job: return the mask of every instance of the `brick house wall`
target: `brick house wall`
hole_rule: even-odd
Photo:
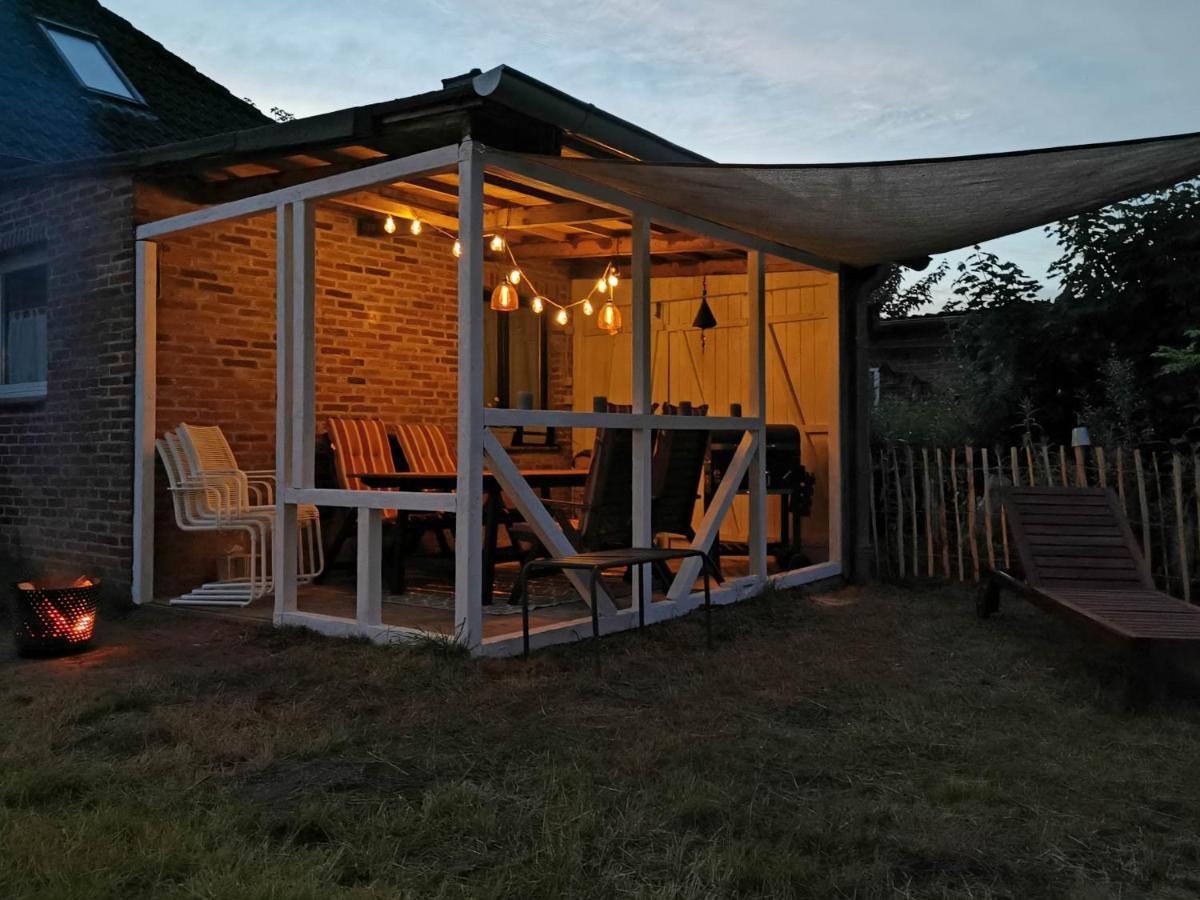
[[[134,323],[133,185],[130,178],[113,176],[21,184],[0,192],[0,255],[45,246],[48,254],[48,387],[44,401],[0,405],[0,567],[4,582],[13,578],[89,574],[103,577],[109,593],[127,597],[131,574]]]
[[[457,418],[457,261],[450,252],[451,240],[429,227],[417,238],[404,231],[377,237],[359,236],[355,215],[323,206],[316,215],[316,414],[319,433],[330,415],[430,423],[444,429],[453,447]],[[275,222],[273,213],[169,236],[160,242],[158,318],[158,432],[182,422],[222,425],[243,468],[274,467],[275,381]],[[173,594],[215,576],[215,559],[235,541],[231,536],[184,534],[176,528],[160,470],[156,522],[156,593]],[[571,331],[550,324],[547,359],[551,407],[571,408]],[[137,192],[137,220],[146,222],[193,208],[144,185]],[[553,262],[524,266],[542,292],[565,301],[571,289],[566,268]],[[563,464],[570,445],[569,436],[558,451],[522,451],[522,465]],[[485,284],[494,285],[510,268],[497,261],[485,265]]]

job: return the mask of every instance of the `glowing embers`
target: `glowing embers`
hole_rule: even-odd
[[[18,652],[24,655],[51,655],[83,649],[93,637],[97,613],[97,601],[100,585],[100,580],[82,577],[70,582],[43,582],[39,583],[23,582],[15,586],[15,635]]]

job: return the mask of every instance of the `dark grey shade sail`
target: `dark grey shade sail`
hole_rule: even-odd
[[[1169,137],[975,156],[855,164],[783,165],[664,164],[537,156],[536,161],[621,191],[644,200],[806,252],[828,261],[857,266],[914,259],[967,246],[1089,211],[1200,175],[1200,133]]]

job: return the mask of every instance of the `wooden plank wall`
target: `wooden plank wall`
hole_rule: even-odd
[[[837,396],[837,275],[815,271],[767,273],[767,418],[770,423],[791,423],[800,428],[803,435],[802,461],[818,477],[812,517],[806,523],[803,539],[813,563],[828,559],[829,517],[830,423],[835,419]],[[655,278],[652,282],[652,369],[653,401],[707,403],[712,413],[728,414],[731,403],[747,403],[751,368],[748,352],[746,278],[742,275],[720,275],[707,277],[708,301],[718,324],[703,336],[691,325],[700,303],[702,280],[698,277]],[[627,327],[614,338],[601,331],[577,309],[573,310],[574,348],[573,383],[574,409],[591,411],[593,396],[603,395],[613,402],[630,403],[631,338]],[[748,510],[746,497],[738,497],[721,534],[727,540],[745,540]],[[625,280],[617,287],[616,300],[626,325],[630,322],[629,287]],[[773,540],[778,534],[777,502],[772,498],[768,512],[768,535]],[[591,447],[593,432],[580,429],[573,437],[575,450]],[[572,298],[586,296],[592,281],[572,281]]]

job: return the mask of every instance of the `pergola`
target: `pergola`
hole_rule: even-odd
[[[305,626],[322,632],[390,640],[411,630],[381,621],[382,515],[388,509],[455,514],[454,619],[456,639],[476,652],[504,654],[516,649],[515,637],[485,643],[481,626],[483,471],[486,466],[547,549],[558,556],[575,550],[491,429],[511,426],[630,429],[633,438],[632,533],[635,545],[651,544],[651,456],[653,431],[677,429],[736,430],[744,435],[696,531],[693,547],[710,549],[741,485],[749,483],[748,573],[713,591],[714,602],[728,602],[758,593],[770,577],[786,586],[838,575],[841,570],[840,528],[835,524],[827,563],[768,576],[765,463],[765,261],[768,255],[809,267],[837,268],[800,250],[648,201],[546,165],[542,160],[493,150],[467,141],[144,224],[137,231],[138,325],[135,497],[135,601],[144,602],[152,594],[156,381],[155,356],[156,241],[182,231],[274,211],[276,222],[276,475],[278,487],[273,559],[276,623]],[[403,216],[411,207],[372,191],[382,186],[432,179],[457,190],[457,212],[443,221],[455,229],[462,249],[458,264],[458,391],[457,490],[453,493],[354,491],[316,487],[313,450],[316,434],[314,392],[315,276],[314,211],[318,203],[333,202]],[[632,412],[620,413],[486,408],[484,395],[483,307],[485,232],[498,227],[572,228],[585,232],[575,240],[593,239],[586,231],[598,221],[605,225],[599,240],[631,259]],[[750,313],[747,332],[754,366],[742,415],[678,416],[651,413],[651,252],[703,250],[716,259],[744,258]],[[354,510],[357,516],[357,599],[354,619],[307,612],[297,608],[296,511],[300,503]],[[634,626],[643,608],[647,623],[682,615],[701,601],[694,589],[700,561],[683,562],[665,598],[652,603],[649,572],[634,587],[631,607],[620,611],[602,590],[599,601],[603,634]],[[554,193],[560,202],[517,212],[484,211],[487,180]],[[574,627],[554,627],[533,634],[534,646],[574,639]],[[838,496],[838,467],[831,465],[830,493]],[[688,241],[661,237],[679,232],[694,235]],[[831,456],[836,457],[837,423],[832,429]],[[427,205],[418,214],[434,223]]]
[[[485,641],[481,625],[482,477],[486,465],[548,550],[559,556],[574,551],[491,429],[513,426],[629,429],[633,433],[632,534],[635,545],[651,543],[651,437],[654,429],[740,430],[742,439],[696,531],[693,547],[710,549],[744,479],[749,483],[748,571],[713,594],[717,603],[757,594],[771,578],[785,586],[839,575],[849,566],[862,573],[868,561],[865,354],[865,301],[881,262],[907,261],[1059,219],[1187,178],[1200,171],[1200,138],[1193,136],[954,159],[843,166],[740,167],[703,164],[662,164],[531,156],[496,151],[470,141],[380,162],[145,224],[137,230],[138,337],[137,341],[134,598],[149,600],[153,583],[156,241],[179,231],[273,211],[276,218],[276,474],[278,485],[273,561],[276,622],[386,641],[409,630],[381,621],[382,511],[451,512],[456,516],[454,613],[455,637],[476,653],[514,652],[516,637]],[[455,229],[463,251],[458,263],[457,490],[452,494],[336,490],[316,487],[314,468],[314,210],[321,201],[403,215],[409,207],[372,189],[401,182],[430,181],[456,190],[457,208],[436,213]],[[483,340],[484,235],[496,227],[527,227],[583,245],[599,239],[597,256],[617,250],[631,259],[632,411],[627,413],[486,408],[484,395]],[[765,454],[765,259],[839,272],[838,398],[830,432],[830,551],[828,562],[774,575],[767,574]],[[750,375],[744,415],[695,417],[651,414],[651,257],[656,252],[705,252],[718,263],[745,260]],[[296,511],[300,503],[356,510],[358,530],[356,612],[353,619],[303,612],[296,603]],[[635,584],[631,609],[620,610],[601,594],[601,631],[610,633],[634,626],[642,610],[648,623],[683,614],[700,602],[693,589],[699,562],[684,562],[663,600],[652,602],[648,577]],[[555,196],[554,209],[485,210],[487,180]],[[535,646],[572,639],[577,630],[568,624],[534,633]]]

